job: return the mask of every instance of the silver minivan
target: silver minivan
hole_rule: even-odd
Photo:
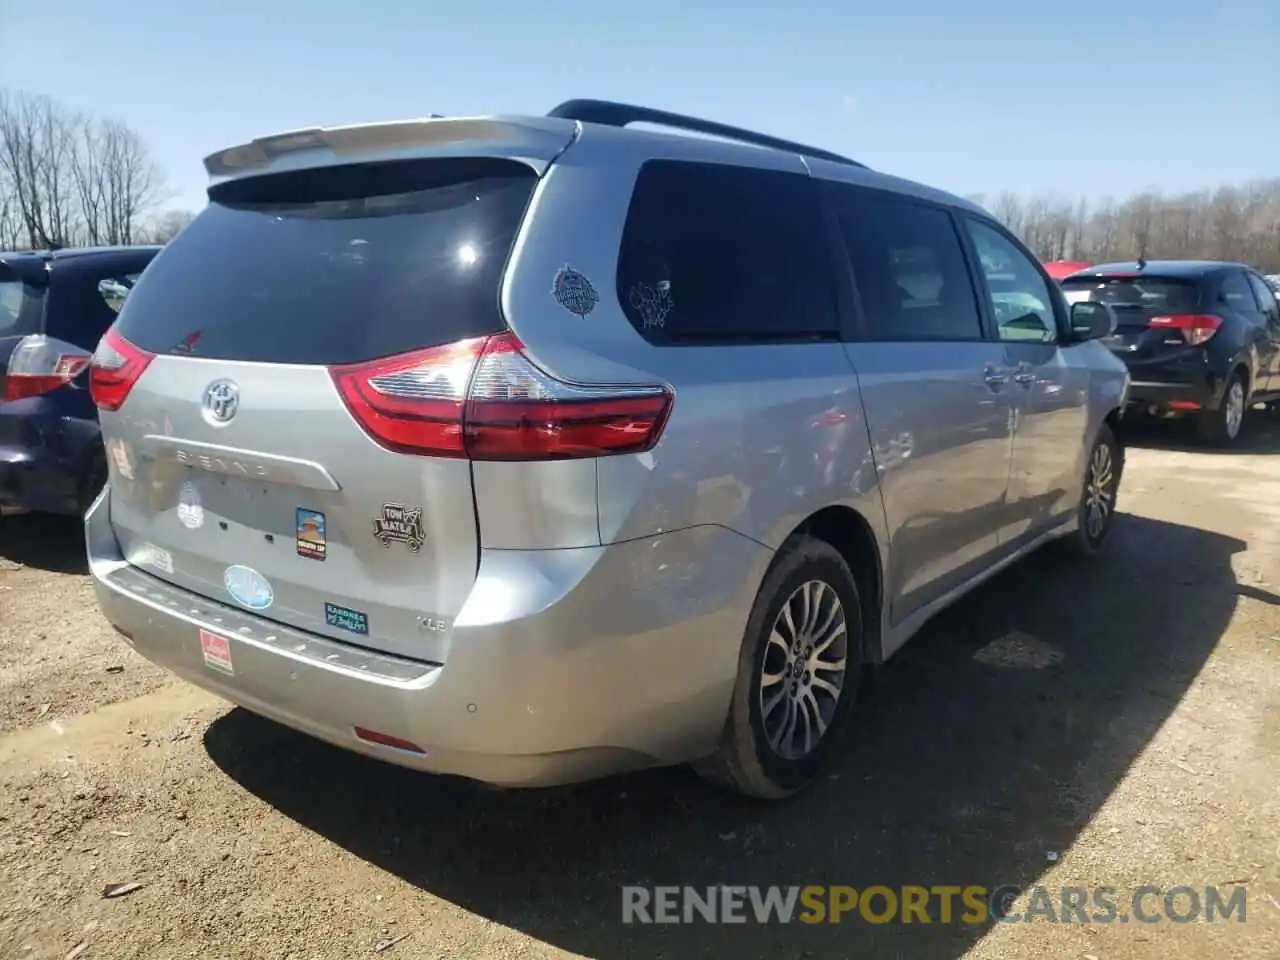
[[[1100,341],[1115,325],[1108,306],[1067,302],[1028,250],[981,207],[824,151],[697,119],[601,101],[570,101],[543,117],[444,118],[298,131],[262,138],[209,157],[209,206],[151,262],[92,359],[91,382],[107,447],[110,482],[85,519],[91,570],[104,615],[141,655],[236,704],[332,743],[409,767],[510,786],[565,783],[648,766],[685,763],[752,797],[783,798],[810,782],[837,741],[864,672],[887,659],[933,614],[997,571],[1052,539],[1091,555],[1109,538],[1124,458],[1112,428],[1126,405],[1127,372]]]

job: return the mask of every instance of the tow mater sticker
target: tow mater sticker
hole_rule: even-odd
[[[373,528],[375,537],[388,549],[393,542],[405,543],[411,552],[417,553],[421,548],[425,539],[425,532],[422,521],[423,507],[410,508],[398,503],[384,503],[381,516],[374,520]]]

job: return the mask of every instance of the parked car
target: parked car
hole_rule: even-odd
[[[599,101],[569,101],[545,117],[443,119],[293,132],[208,157],[209,204],[145,273],[93,360],[92,387],[114,455],[108,487],[85,521],[92,574],[104,614],[142,655],[250,710],[349,749],[411,767],[512,786],[570,782],[640,767],[691,762],[706,775],[755,797],[786,797],[813,779],[846,720],[863,672],[893,654],[928,618],[992,574],[1051,540],[1091,555],[1108,540],[1124,458],[1111,428],[1125,407],[1126,369],[1100,342],[1116,319],[1105,304],[1068,304],[1028,249],[978,206],[824,151],[693,118]],[[981,262],[1007,278],[1004,303],[993,300]],[[719,138],[629,129],[641,121]]]
[[[50,252],[0,253],[0,513],[35,511],[83,515],[106,479],[106,467],[95,406],[87,389],[87,369],[92,351],[113,321],[131,286],[160,248],[139,246],[66,249]]]
[[[1254,404],[1280,400],[1280,314],[1275,293],[1259,274],[1244,264],[1214,261],[1141,261],[1095,265],[1062,281],[1068,300],[1103,302],[1116,308],[1118,331],[1104,342],[1126,363],[1132,377],[1129,400],[1135,408],[1156,416],[1193,416],[1204,440],[1224,446],[1236,441],[1246,414]]]
[[[1045,262],[1043,265],[1048,275],[1056,281],[1060,281],[1073,273],[1091,266],[1088,261],[1069,261],[1059,260]]]

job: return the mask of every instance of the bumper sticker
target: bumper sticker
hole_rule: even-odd
[[[208,667],[233,676],[234,672],[230,649],[230,643],[228,639],[205,630],[201,629],[199,635],[204,662]]]
[[[326,602],[325,607],[326,623],[330,626],[366,636],[369,632],[368,617],[363,612]]]
[[[384,503],[382,510],[382,515],[373,521],[374,536],[388,549],[393,541],[405,543],[410,551],[415,553],[419,551],[425,539],[425,532],[422,519],[423,515],[423,507],[409,508],[399,503]]]
[[[327,551],[326,528],[325,515],[320,512],[298,507],[296,513],[296,551],[299,556],[324,561]]]
[[[174,571],[173,558],[169,551],[150,543],[143,543],[138,548],[131,562],[139,566],[149,566],[171,575]]]
[[[188,481],[183,483],[179,493],[177,508],[177,515],[180,522],[189,529],[196,530],[204,525],[204,513],[202,501],[199,491],[193,482]]]
[[[271,606],[274,599],[273,589],[265,577],[253,569],[243,565],[233,565],[224,571],[224,586],[228,593],[241,605],[253,610],[264,610]]]

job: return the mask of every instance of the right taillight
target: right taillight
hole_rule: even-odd
[[[90,361],[90,393],[96,405],[102,410],[115,411],[123,405],[130,391],[154,358],[154,354],[134,346],[111,327],[100,342]]]
[[[331,368],[333,381],[354,418],[375,441],[390,450],[419,455],[514,461],[579,458],[642,452],[656,445],[671,408],[672,393],[664,386],[586,386],[566,383],[547,374],[529,359],[515,334],[507,333],[458,342],[378,361]]]
[[[1180,332],[1186,342],[1191,345],[1203,344],[1213,337],[1221,325],[1221,319],[1213,315],[1185,314],[1153,316],[1147,323],[1150,328],[1175,330]]]

